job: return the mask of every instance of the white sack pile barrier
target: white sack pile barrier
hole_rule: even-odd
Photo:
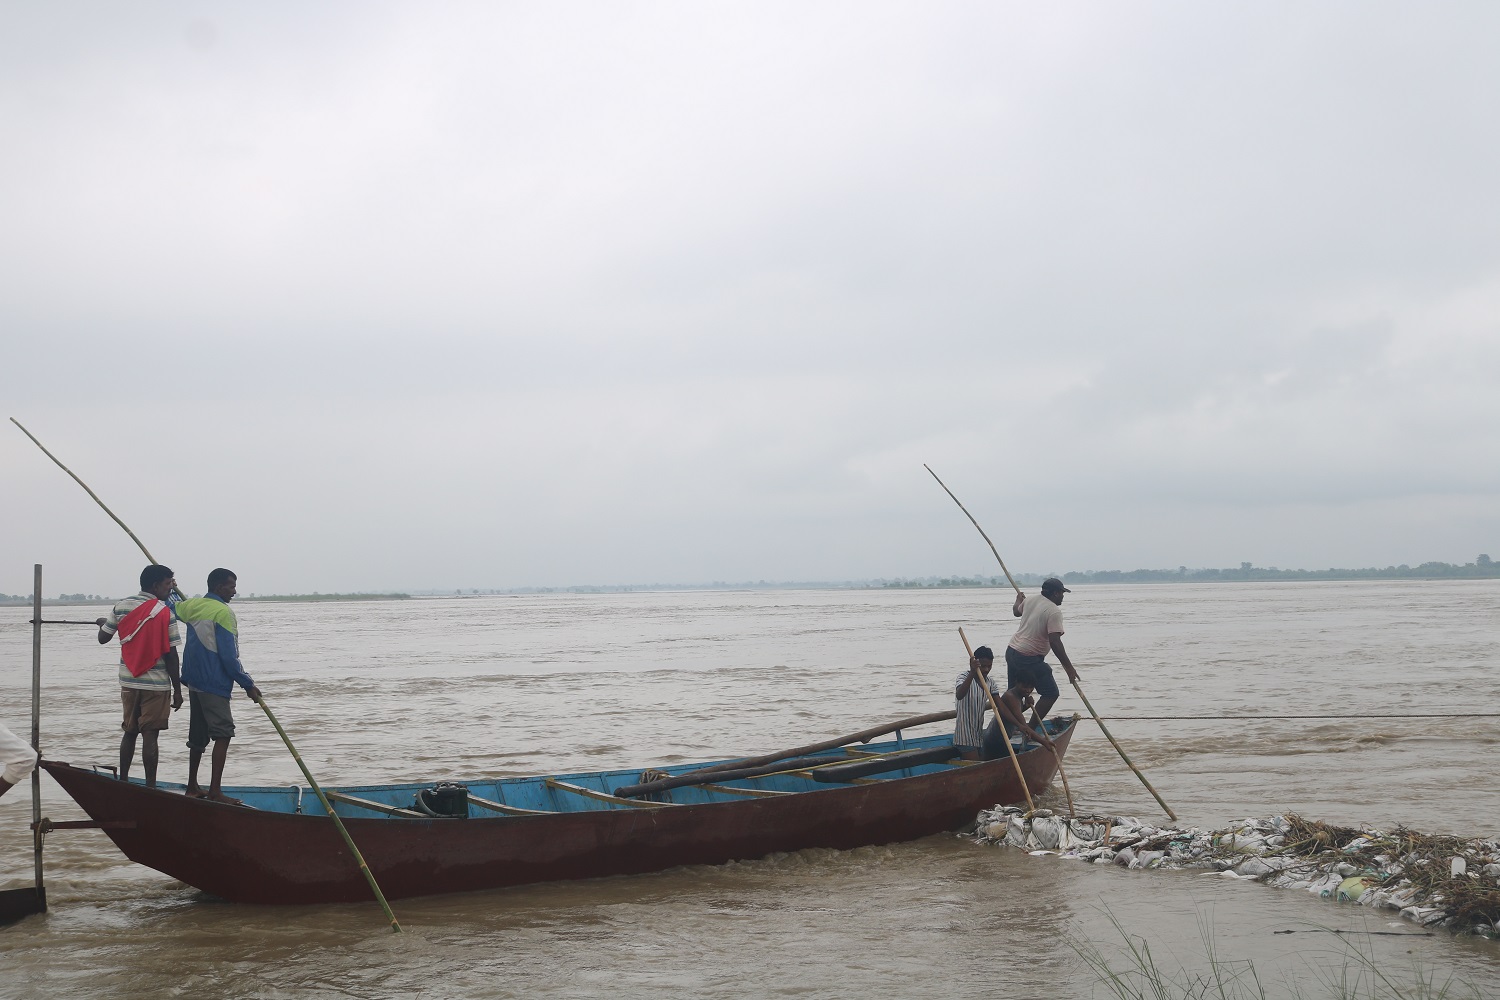
[[[974,837],[978,842],[1022,848],[1032,853],[1132,868],[1209,868],[1226,877],[1307,891],[1321,897],[1399,912],[1400,916],[1426,927],[1440,926],[1493,938],[1500,937],[1500,841],[1424,835],[1401,827],[1392,832],[1337,827],[1293,815],[1239,821],[1220,831],[1155,827],[1132,817],[1061,817],[1044,808],[1029,814],[1009,805],[979,813]]]

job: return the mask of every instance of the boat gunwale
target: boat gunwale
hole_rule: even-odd
[[[642,805],[671,805],[683,809],[697,809],[715,806],[742,806],[754,802],[826,792],[848,791],[866,784],[894,785],[908,781],[956,773],[978,765],[1008,762],[1008,756],[986,761],[967,761],[959,759],[916,765],[917,773],[847,782],[816,782],[809,776],[804,778],[795,770],[718,782],[726,786],[772,778],[797,777],[812,786],[802,790],[786,790],[783,795],[764,797],[727,796],[700,802],[651,803],[647,799]],[[319,808],[309,811],[310,790],[298,785],[224,786],[225,795],[292,794],[299,800],[299,811],[248,808],[250,814],[325,822],[328,816]],[[619,812],[629,813],[638,811],[626,805],[600,801],[596,806],[559,810],[538,810],[520,814],[496,814],[491,812],[459,818],[468,823],[492,821],[510,823],[529,820],[554,820],[560,817]],[[473,779],[473,785],[529,784],[583,777],[603,777],[640,772],[623,769],[601,771]],[[324,790],[350,797],[362,792],[413,792],[432,787],[433,781],[423,782],[327,786]],[[389,815],[348,815],[340,811],[340,819],[362,825],[398,821],[404,825],[416,823],[451,823],[455,817],[440,817]],[[127,782],[133,791],[181,798],[185,786],[159,783],[156,788],[147,788],[138,778]],[[40,763],[52,767],[64,767],[88,777],[106,778],[95,766],[80,766],[44,758]],[[927,737],[907,738],[900,741],[903,752],[927,741],[938,747],[950,734],[936,734]],[[1055,736],[1072,729],[1077,724],[1074,718],[1059,719]],[[1034,744],[1016,755],[1021,762],[1046,748]],[[195,803],[238,810],[242,808],[202,799],[190,799]],[[846,749],[841,747],[810,756],[829,755],[831,763]],[[671,766],[689,769],[705,767],[705,762]],[[366,813],[375,811],[351,802],[345,805]],[[500,802],[514,809],[528,808]],[[758,791],[783,791],[779,789],[751,789]],[[580,797],[586,804],[598,801]],[[700,786],[681,786],[689,790]]]

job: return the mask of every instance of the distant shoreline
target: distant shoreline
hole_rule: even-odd
[[[314,594],[237,596],[234,603],[260,603],[264,602],[309,603],[335,601],[376,601],[409,600],[412,595],[404,593],[342,593],[324,594]],[[112,606],[119,598],[97,595],[75,594],[43,599],[41,603],[45,606],[72,605],[90,605]],[[29,606],[33,603],[31,596],[0,595],[0,606]]]
[[[928,576],[836,581],[766,581],[628,584],[435,590],[419,590],[408,593],[328,593],[237,596],[239,603],[308,603],[338,601],[390,601],[429,598],[462,598],[540,594],[600,594],[673,591],[963,589],[1009,588],[1010,582],[1003,576]],[[1405,564],[1383,568],[1307,570],[1257,567],[1245,562],[1237,568],[1147,569],[1014,574],[1018,585],[1035,587],[1052,575],[1071,585],[1356,581],[1369,580],[1500,580],[1500,565],[1484,553],[1466,565],[1430,561],[1414,567]],[[117,598],[83,594],[63,594],[56,598],[43,598],[43,605],[113,604]],[[29,596],[0,594],[0,606],[23,606],[32,604]]]

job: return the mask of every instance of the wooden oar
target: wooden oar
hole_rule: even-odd
[[[1150,784],[1142,773],[1130,760],[1118,743],[1108,731],[1079,686],[1078,681],[1070,676],[1070,680],[1084,702],[1094,720],[1128,766],[1162,807],[1171,819],[1176,820],[1176,815]],[[1018,595],[1022,592],[1000,557],[997,549],[979,524],[942,480],[924,462],[924,467],[955,502],[974,525],[991,549],[1010,583]],[[1067,783],[1064,775],[1064,785],[1066,791]]]
[[[987,697],[1016,774],[1025,795],[1029,812],[1035,812],[1035,805],[1004,722],[1005,719],[989,685],[989,680],[973,667],[974,659],[972,649],[961,626],[959,632],[969,657],[970,683],[979,683]]]
[[[401,929],[375,880],[339,818],[335,813],[262,696],[259,704],[281,737],[346,842],[370,885],[390,920],[393,931],[399,933]],[[11,417],[11,421],[48,457],[81,486],[89,495],[127,534],[153,565],[159,563],[134,533],[118,516],[113,513],[84,481],[67,467],[18,421]],[[40,586],[37,587],[38,608],[35,618],[40,621]],[[182,592],[174,587],[175,592],[182,598]]]

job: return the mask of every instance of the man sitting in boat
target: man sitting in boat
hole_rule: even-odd
[[[1026,703],[1032,692],[1031,686],[1023,682],[1003,692],[990,676],[994,663],[994,654],[988,646],[980,646],[971,658],[970,669],[957,677],[955,690],[956,708],[954,744],[964,760],[987,760],[1006,755],[1004,741],[1017,731],[1021,732],[1034,742],[1051,746],[1045,732],[1037,732],[1022,722]],[[980,678],[989,688],[1005,717],[1005,734],[992,718],[987,728],[983,726],[985,709],[989,706],[989,699],[980,683],[973,683]]]
[[[1022,618],[1020,626],[1006,649],[1007,684],[1012,687],[1024,681],[1036,690],[1038,699],[1031,720],[1031,727],[1039,728],[1061,693],[1045,658],[1047,651],[1054,652],[1071,681],[1077,681],[1078,676],[1061,641],[1064,630],[1061,608],[1065,594],[1072,592],[1057,578],[1048,578],[1042,585],[1040,599],[1028,599],[1019,589],[1013,606],[1013,616]]]

